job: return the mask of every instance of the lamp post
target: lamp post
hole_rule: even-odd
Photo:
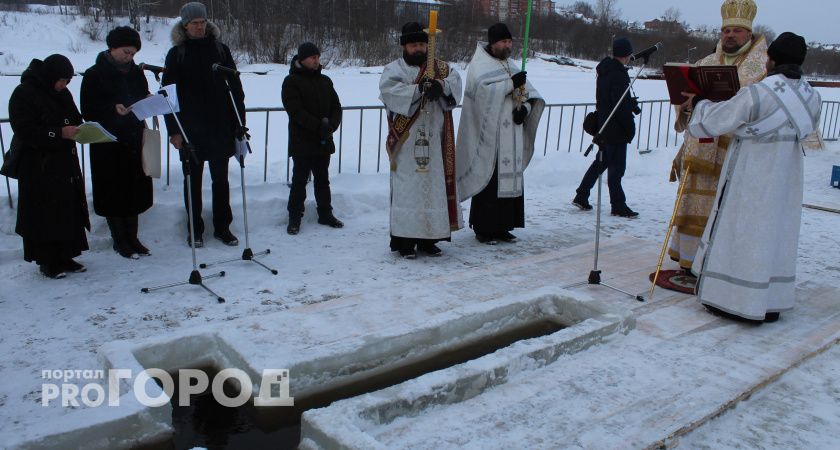
[[[692,51],[697,49],[697,47],[688,47],[687,52],[687,63],[690,63],[691,61],[691,53]]]

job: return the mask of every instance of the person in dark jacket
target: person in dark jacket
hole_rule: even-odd
[[[195,229],[195,242],[198,247],[203,245],[204,223],[201,216],[202,206],[201,188],[204,162],[208,162],[212,184],[212,193],[214,237],[231,246],[238,245],[238,240],[230,231],[229,227],[232,222],[228,176],[228,163],[235,150],[235,137],[239,126],[225,83],[226,74],[213,70],[213,65],[218,64],[235,70],[236,66],[229,48],[219,41],[222,32],[216,25],[208,21],[206,7],[200,2],[188,2],[180,10],[181,20],[172,28],[172,46],[166,57],[162,85],[176,84],[180,111],[178,115],[188,139],[194,150],[194,156],[189,159],[192,187],[193,221]],[[244,94],[239,76],[229,75],[228,80],[244,125],[245,121]],[[186,143],[174,118],[168,114],[166,122],[172,145],[180,150],[185,149]],[[185,175],[184,186],[185,206],[188,193]]]
[[[153,202],[152,180],[142,170],[142,138],[145,125],[126,108],[149,95],[148,84],[142,70],[134,62],[133,57],[141,48],[140,34],[131,27],[123,26],[114,29],[107,35],[106,42],[109,48],[97,56],[96,63],[85,72],[82,80],[80,101],[82,113],[86,120],[97,122],[117,137],[117,143],[91,144],[90,149],[90,162],[93,193],[93,205],[95,213],[106,218],[112,237],[114,250],[122,256],[128,258],[151,255],[149,251],[138,239],[138,215],[151,207]]]
[[[627,145],[635,137],[635,123],[633,115],[634,102],[629,93],[621,102],[610,122],[600,135],[598,144],[603,154],[603,162],[597,160],[597,156],[585,174],[576,192],[573,204],[582,210],[592,210],[588,200],[590,191],[597,181],[599,175],[607,170],[612,215],[631,218],[639,214],[627,207],[625,194],[621,185],[621,180],[625,172]],[[630,41],[625,38],[616,38],[613,43],[613,56],[603,59],[597,66],[596,104],[599,130],[603,125],[630,84],[630,80],[626,66],[633,51]]]
[[[72,139],[76,134],[82,118],[67,87],[74,74],[73,66],[64,55],[53,54],[43,60],[34,59],[22,75],[20,85],[15,88],[9,100],[9,114],[11,127],[20,150],[18,173],[19,202],[15,232],[23,238],[24,260],[38,263],[41,273],[51,278],[64,278],[67,272],[84,272],[86,268],[72,259],[88,249],[85,228],[90,229],[84,184],[77,155],[76,144]]]
[[[289,139],[288,152],[293,161],[293,174],[288,203],[289,220],[287,228],[287,233],[293,235],[298,234],[303,214],[307,180],[311,172],[313,176],[314,192],[317,205],[318,223],[336,228],[343,228],[343,223],[334,216],[332,211],[329,178],[330,155],[336,151],[332,136],[341,123],[342,111],[338,96],[329,77],[321,73],[320,52],[315,44],[307,42],[300,45],[298,52],[291,62],[290,73],[284,80],[282,88],[282,101],[289,118]]]

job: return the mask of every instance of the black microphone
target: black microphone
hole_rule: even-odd
[[[225,66],[218,63],[214,63],[212,66],[212,70],[215,71],[221,71],[229,74],[236,75],[240,75],[240,72],[234,69]]]
[[[646,60],[655,52],[662,49],[664,46],[660,41],[653,46],[641,51],[634,54],[630,56],[630,61],[634,61],[638,59],[642,59]]]
[[[155,74],[158,74],[166,71],[165,67],[157,66],[144,63],[140,63],[139,66],[141,70],[147,70]]]

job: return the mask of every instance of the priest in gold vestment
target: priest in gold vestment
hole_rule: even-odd
[[[711,212],[722,167],[732,135],[700,139],[686,135],[684,142],[673,162],[671,181],[685,178],[683,196],[676,214],[668,255],[684,269],[691,269],[697,248]],[[697,66],[722,65],[734,65],[738,67],[739,80],[742,88],[760,81],[765,77],[768,46],[764,36],[752,34],[753,21],[757,13],[757,7],[753,0],[725,0],[721,8],[722,21],[721,36],[715,52],[697,62]],[[678,108],[675,129],[679,132],[685,131],[690,117],[689,107]]]

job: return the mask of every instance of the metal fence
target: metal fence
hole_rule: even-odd
[[[363,173],[363,164],[367,164],[366,169],[378,173],[383,170],[383,158],[383,146],[387,131],[384,106],[351,106],[343,108],[343,122],[337,131],[336,154],[337,173],[347,172],[346,166],[348,162],[356,173]],[[583,118],[596,107],[594,103],[578,103],[574,104],[547,104],[537,134],[535,153],[539,153],[540,143],[544,157],[550,151],[582,152],[591,140],[582,129]],[[287,131],[288,119],[283,107],[247,108],[248,123],[251,128],[258,131],[252,138],[252,147],[262,154],[261,167],[263,182],[267,182],[269,177],[269,166],[276,162],[284,165],[285,181],[289,182],[291,165],[287,152]],[[629,148],[634,146],[641,153],[646,153],[658,148],[678,146],[680,142],[680,135],[672,130],[674,109],[667,100],[639,101],[642,112],[636,118],[637,133]],[[823,140],[832,141],[840,139],[840,101],[824,101],[822,105],[821,129]],[[0,147],[5,161],[6,144],[11,133],[7,119],[0,118]],[[168,186],[171,181],[172,150],[167,141],[165,163],[165,182]],[[11,185],[16,181],[5,178],[9,207],[13,207]],[[85,146],[81,146],[80,157],[83,176],[86,172]],[[281,123],[272,127],[272,115],[279,115],[274,121]],[[460,115],[460,107],[454,111],[457,120]]]

